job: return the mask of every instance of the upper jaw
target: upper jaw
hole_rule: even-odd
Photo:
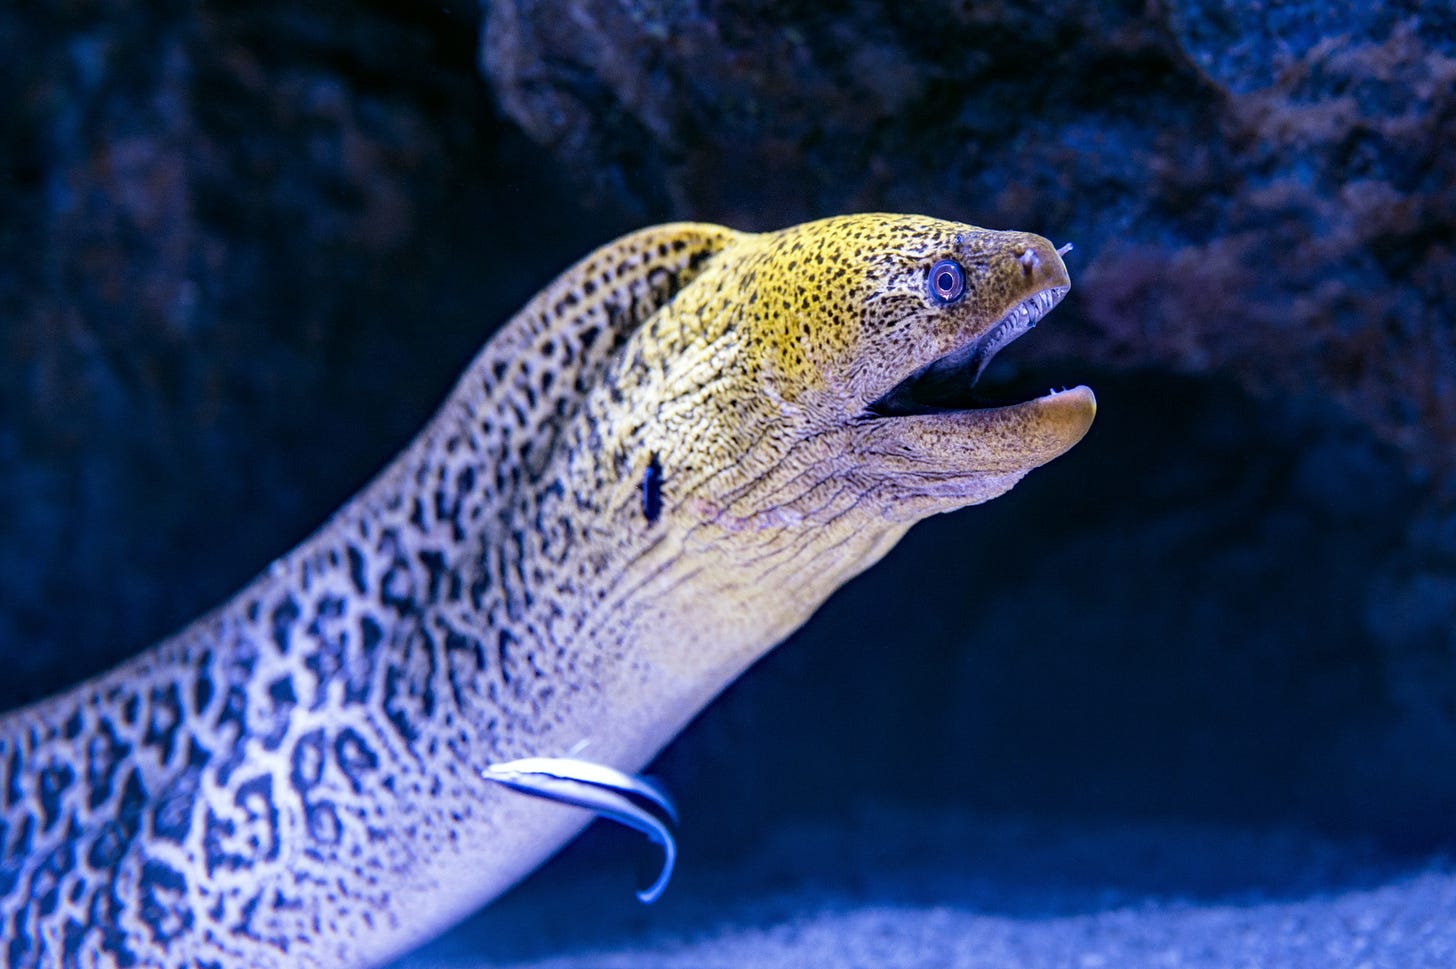
[[[1069,285],[1046,285],[1017,302],[998,319],[973,339],[953,351],[927,362],[866,406],[866,416],[872,418],[899,417],[975,409],[983,406],[971,396],[972,389],[997,352],[1027,332],[1064,298],[1069,289]]]

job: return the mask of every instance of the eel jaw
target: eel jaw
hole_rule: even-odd
[[[867,405],[866,417],[887,418],[980,409],[986,406],[971,395],[971,391],[997,352],[1033,328],[1042,317],[1059,303],[1069,290],[1067,286],[1053,286],[1038,291],[1015,305],[993,325],[969,343],[920,367],[886,393]]]
[[[886,517],[907,521],[985,501],[1005,492],[1029,471],[1059,457],[1084,437],[1096,416],[1096,398],[1086,386],[1048,393],[1017,404],[988,405],[973,395],[973,386],[997,352],[1032,328],[1069,291],[1066,285],[1049,285],[1022,299],[968,344],[923,365],[868,405],[856,423],[865,462],[862,469],[883,475]]]

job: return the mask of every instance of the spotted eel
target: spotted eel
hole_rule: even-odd
[[[589,815],[483,781],[486,763],[572,753],[626,771],[638,771],[722,688],[805,620],[837,587],[882,557],[916,520],[993,498],[1082,438],[1096,409],[1085,386],[998,408],[978,405],[968,387],[993,352],[1037,322],[1070,285],[1060,254],[1044,238],[911,216],[844,216],[756,235],[696,222],[646,228],[596,250],[540,292],[483,347],[432,420],[391,464],[319,529],[217,609],[117,668],[0,719],[0,959],[6,966],[331,967],[379,964],[432,936],[518,881],[580,831]]]

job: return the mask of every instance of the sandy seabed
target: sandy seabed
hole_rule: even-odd
[[[822,825],[798,825],[778,831],[736,862],[699,866],[688,856],[663,901],[648,909],[631,900],[629,850],[600,823],[588,837],[514,892],[424,949],[397,963],[394,969],[527,969],[746,969],[807,966],[842,969],[1138,969],[1149,967],[1413,969],[1456,966],[1456,867],[1444,858],[1398,859],[1365,844],[1282,830],[1248,830],[1187,824],[1094,824],[1014,820],[880,808]]]

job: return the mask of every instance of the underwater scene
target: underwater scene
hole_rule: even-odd
[[[388,966],[392,969],[1450,967],[1456,960],[1456,5],[1412,2],[749,2],[696,0],[77,4],[45,0],[0,8],[0,946],[0,966]]]

